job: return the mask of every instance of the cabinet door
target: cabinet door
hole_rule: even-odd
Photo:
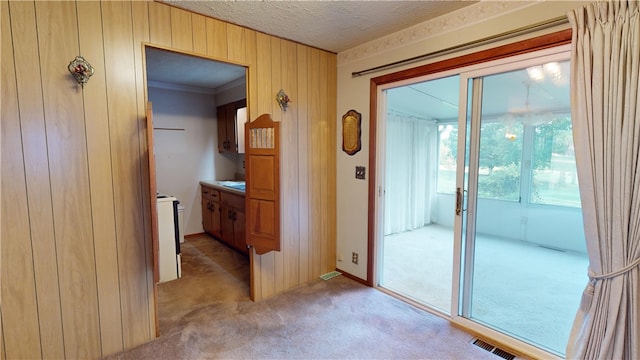
[[[238,146],[237,148],[236,129],[236,121],[235,123],[236,115],[236,110],[235,103],[226,105],[226,116],[225,120],[226,124],[226,135],[227,145],[226,152],[237,152]]]
[[[212,225],[211,220],[212,219],[211,212],[211,204],[209,196],[209,192],[208,188],[203,187],[201,194],[202,196],[201,200],[202,218],[202,222],[203,230],[208,233],[211,233],[212,229]]]
[[[227,137],[227,107],[223,105],[218,107],[217,108],[217,119],[218,141],[218,152],[221,153],[225,152],[228,146]]]
[[[211,234],[220,239],[222,230],[221,223],[221,207],[220,202],[216,201],[211,201],[211,213],[210,217],[211,227]]]
[[[220,153],[227,152],[238,153],[238,136],[236,118],[237,110],[246,106],[246,98],[229,104],[221,105],[217,107],[217,117],[218,139],[218,150]]]
[[[233,209],[223,203],[221,207],[221,235],[220,239],[224,242],[230,246],[234,246],[233,239],[233,235],[234,229],[233,225],[232,213]]]
[[[246,231],[245,229],[246,225],[245,212],[238,210],[235,211],[234,232],[234,244],[237,249],[246,254],[248,254],[248,250],[246,240]]]

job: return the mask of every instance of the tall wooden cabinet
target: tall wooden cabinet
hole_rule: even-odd
[[[246,106],[246,99],[237,101],[216,107],[217,109],[218,144],[218,149],[219,153],[229,152],[234,153],[238,153],[238,142],[240,137],[243,137],[243,128],[239,129],[237,125],[236,118],[237,110]]]

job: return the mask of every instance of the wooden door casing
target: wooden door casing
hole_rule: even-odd
[[[146,111],[146,129],[148,153],[149,179],[149,191],[150,199],[151,223],[152,239],[153,265],[154,283],[158,283],[159,279],[159,252],[158,235],[157,206],[156,197],[157,199],[157,188],[155,162],[153,128],[153,118],[152,103],[148,100]]]

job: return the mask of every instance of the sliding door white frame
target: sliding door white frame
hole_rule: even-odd
[[[384,238],[383,232],[385,175],[386,103],[385,90],[415,83],[456,75],[460,75],[460,94],[458,136],[459,135],[457,185],[461,190],[466,201],[465,191],[474,190],[465,183],[464,155],[466,150],[466,137],[468,109],[467,99],[469,92],[469,80],[486,75],[522,68],[530,64],[538,64],[542,62],[568,60],[570,45],[563,45],[539,51],[434,74],[404,80],[379,86],[377,90],[377,100],[376,155],[375,162],[376,166],[375,183],[376,194],[374,207],[376,211],[374,233],[374,267],[372,283],[377,287],[379,286],[383,262],[382,253]],[[484,334],[488,337],[517,350],[521,354],[535,358],[559,358],[553,354],[463,317],[469,301],[462,298],[470,291],[461,291],[462,287],[471,285],[462,282],[462,275],[464,274],[465,258],[472,254],[472,243],[466,248],[467,242],[463,240],[463,230],[466,239],[473,230],[473,224],[469,227],[468,216],[474,214],[466,209],[476,208],[472,199],[469,205],[465,200],[461,206],[466,210],[455,216],[453,273],[451,315],[447,316],[438,310],[426,308],[430,312],[447,318],[454,323],[475,333]]]
[[[386,132],[387,120],[386,116],[387,112],[386,105],[387,101],[386,96],[386,91],[391,89],[418,83],[435,80],[459,74],[459,70],[451,70],[434,74],[409,79],[379,86],[377,90],[378,107],[377,112],[377,117],[376,142],[376,202],[375,207],[377,210],[376,216],[374,257],[375,261],[373,285],[379,287],[381,283],[384,263],[383,255],[384,241],[384,218],[385,200],[386,156]],[[442,313],[435,309],[427,309],[440,315]]]
[[[474,69],[460,69],[460,90],[458,156],[457,187],[466,192],[464,206],[466,210],[456,216],[456,235],[454,251],[454,265],[452,311],[451,321],[476,333],[485,334],[489,337],[515,349],[519,349],[527,355],[536,358],[559,358],[554,354],[514,338],[469,319],[473,262],[473,255],[475,232],[475,213],[476,203],[480,129],[480,121],[482,92],[482,78],[486,76],[526,68],[532,66],[555,61],[567,61],[570,57],[570,46],[562,46],[550,49],[485,64],[482,68]],[[466,141],[467,122],[470,118],[470,145]],[[469,173],[468,184],[465,183],[465,169],[467,165]],[[469,163],[465,163],[465,152],[469,152]],[[471,98],[472,104],[468,103]]]

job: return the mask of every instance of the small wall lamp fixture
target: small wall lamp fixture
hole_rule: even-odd
[[[69,72],[73,75],[76,81],[83,87],[85,83],[87,83],[90,77],[94,74],[94,70],[90,63],[85,60],[82,56],[76,56],[76,58],[69,63],[68,68]]]
[[[278,93],[276,95],[276,99],[282,110],[285,111],[287,110],[288,104],[291,101],[288,96],[284,91],[285,90],[280,89]]]

